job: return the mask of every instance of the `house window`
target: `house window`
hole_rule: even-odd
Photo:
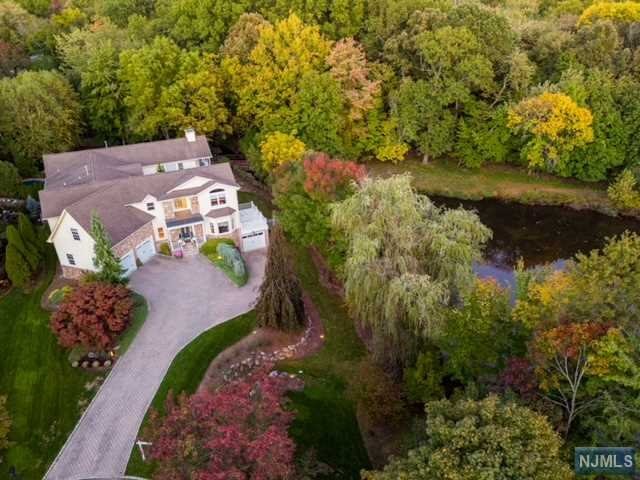
[[[163,237],[164,239],[165,232],[164,234],[164,229],[162,227],[158,227],[157,230],[158,238],[162,239]]]
[[[151,211],[155,210],[155,206],[154,202],[150,202],[146,204],[146,207],[147,211]]]
[[[210,223],[210,229],[212,234],[216,234],[215,225],[214,223]]]
[[[80,238],[79,232],[77,229],[73,228],[71,228],[71,233],[74,240],[78,241],[82,240]]]
[[[203,158],[199,159],[199,165],[202,166],[208,166],[209,164],[209,159],[207,158]]]
[[[211,206],[215,206],[226,205],[226,194],[224,189],[215,189],[209,192]]]
[[[70,265],[75,266],[76,264],[74,257],[72,254],[67,253],[66,256],[67,260],[69,264]]]
[[[182,162],[179,162],[178,165],[178,170],[183,170],[184,168],[184,166]]]
[[[228,233],[229,231],[229,222],[227,221],[223,221],[225,222],[220,222],[216,225],[218,225],[218,230],[219,234]]]
[[[185,198],[179,198],[174,200],[174,209],[177,210],[184,210],[188,208],[187,199]]]

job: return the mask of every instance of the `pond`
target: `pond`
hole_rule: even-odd
[[[476,271],[480,277],[493,276],[504,284],[513,285],[513,269],[518,259],[522,258],[527,267],[551,263],[561,267],[565,260],[570,258],[579,252],[585,253],[602,247],[606,243],[606,238],[621,234],[626,230],[640,233],[640,220],[626,217],[613,217],[590,211],[579,211],[563,207],[541,206],[533,206],[516,203],[509,203],[491,199],[474,201],[432,196],[431,198],[436,204],[452,208],[460,206],[477,212],[482,222],[493,230],[493,238],[488,244],[485,250],[485,263],[476,266]]]

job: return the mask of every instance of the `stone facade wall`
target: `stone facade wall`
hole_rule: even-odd
[[[120,257],[127,253],[141,243],[150,236],[153,238],[153,230],[152,223],[150,222],[145,225],[129,236],[115,245],[112,249],[117,256]]]
[[[62,265],[62,277],[69,279],[78,280],[82,278],[85,274],[89,273],[89,272],[80,268],[73,267],[67,266]]]
[[[198,198],[197,196],[193,196],[192,198],[191,196],[191,210],[193,214],[197,214],[200,213],[199,202]]]
[[[196,224],[194,227],[194,233],[196,237],[198,242],[200,243],[204,242],[204,233],[203,224]]]

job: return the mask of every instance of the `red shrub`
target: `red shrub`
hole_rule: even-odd
[[[150,425],[147,433],[152,441],[151,456],[160,464],[153,478],[168,480],[279,480],[292,479],[295,471],[293,461],[295,445],[287,432],[294,415],[284,409],[285,380],[277,378],[265,377],[258,381],[249,379],[226,386],[214,393],[205,390],[188,397],[182,394],[176,403],[171,396],[167,399],[166,416],[161,418],[157,412],[152,411]]]
[[[365,177],[366,171],[363,166],[355,163],[332,159],[326,153],[317,153],[305,159],[304,164],[304,169],[306,177],[304,185],[305,191],[313,198],[320,200],[337,200],[350,185],[352,181],[359,182]]]
[[[72,347],[81,345],[90,348],[100,348],[105,349],[111,347],[117,336],[126,329],[129,324],[134,305],[130,292],[125,286],[103,283],[90,283],[76,288],[71,294],[67,295],[51,319],[51,327],[60,344],[66,347]]]

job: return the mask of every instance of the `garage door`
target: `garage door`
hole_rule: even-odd
[[[261,231],[257,232],[253,232],[242,236],[242,251],[246,252],[267,247],[266,246],[266,238],[265,231]]]
[[[137,268],[133,251],[131,251],[125,255],[120,259],[120,263],[124,271],[124,275],[127,277],[131,275]]]
[[[144,242],[136,248],[136,255],[139,260],[144,264],[154,256],[156,252],[154,243],[151,237]]]

